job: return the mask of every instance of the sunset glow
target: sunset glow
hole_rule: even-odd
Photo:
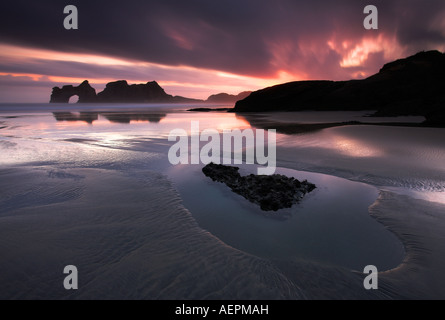
[[[388,39],[381,34],[375,38],[366,38],[362,39],[360,43],[355,44],[352,48],[350,44],[346,42],[342,42],[343,53],[343,59],[340,63],[340,67],[357,67],[363,64],[368,58],[371,53],[377,53],[381,52],[387,60],[398,58],[401,55],[403,51],[398,44],[395,39]]]
[[[95,66],[105,66],[118,69],[122,67],[129,69],[144,68],[157,71],[161,70],[172,75],[182,73],[188,76],[183,82],[167,79],[153,79],[148,73],[146,78],[125,78],[129,83],[134,84],[155,80],[171,94],[176,95],[185,95],[192,98],[205,99],[211,94],[222,92],[236,94],[242,91],[254,90],[289,81],[301,80],[301,77],[295,76],[284,70],[279,70],[274,78],[260,78],[214,70],[196,68],[189,66],[171,66],[139,61],[128,61],[105,56],[65,53],[39,49],[5,45],[0,45],[0,59],[14,63],[32,63],[38,60],[48,63],[55,62],[68,63],[72,62]],[[17,79],[22,77],[28,78],[34,82],[51,82],[55,85],[68,84],[76,85],[84,81],[87,77],[79,77],[54,75],[48,72],[40,74],[30,73],[14,73],[0,72],[0,76],[10,76]],[[93,78],[88,76],[89,82],[99,90],[102,90],[108,82],[119,80],[120,78],[103,77],[99,75]]]
[[[228,9],[227,4],[190,4],[186,6],[180,2],[175,5],[153,2],[136,7],[129,6],[125,15],[121,14],[123,9],[114,3],[104,8],[88,2],[82,3],[80,29],[68,31],[62,28],[62,15],[53,10],[54,3],[46,1],[33,8],[32,16],[41,18],[42,23],[26,23],[8,19],[16,13],[6,13],[8,28],[2,30],[0,38],[0,102],[47,102],[53,86],[76,85],[87,79],[98,92],[109,82],[126,79],[130,84],[157,81],[168,94],[203,99],[221,92],[236,94],[292,81],[309,80],[344,80],[364,78],[376,73],[385,63],[424,50],[444,50],[444,8],[435,2],[429,8],[413,6],[407,11],[399,2],[379,4],[380,29],[367,31],[363,27],[363,4],[359,1],[353,3],[340,1],[317,10],[303,2],[283,0],[278,6],[267,3],[255,4],[255,10],[251,10],[248,2],[237,3],[238,14]],[[405,12],[395,19],[394,12]],[[115,17],[120,17],[122,21],[116,22]]]

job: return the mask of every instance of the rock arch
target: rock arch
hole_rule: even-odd
[[[53,88],[51,96],[50,103],[68,103],[71,97],[77,95],[79,98],[79,103],[96,102],[97,98],[96,92],[94,88],[92,88],[87,80],[84,80],[79,86],[75,87],[71,85],[67,85],[62,87],[63,88],[55,87]]]

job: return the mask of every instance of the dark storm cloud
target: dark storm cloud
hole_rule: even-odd
[[[99,76],[103,78],[116,79],[144,79],[149,74],[155,78],[153,79],[159,79],[165,77],[158,68],[143,67],[133,68],[129,68],[125,66],[101,65],[70,61],[64,61],[37,59],[33,59],[25,61],[4,63],[0,63],[0,70],[5,73],[16,74],[34,74],[61,77],[81,78],[90,79]]]
[[[336,74],[342,79],[352,70],[340,70],[338,66],[342,58],[339,52],[326,48],[321,60],[319,52],[331,37],[357,40],[376,31],[366,31],[363,27],[363,7],[371,3],[379,8],[380,32],[395,37],[408,54],[445,45],[443,22],[445,4],[443,0],[416,1],[412,0],[376,1],[349,0],[337,1],[310,1],[286,0],[270,1],[248,0],[235,0],[216,1],[212,0],[114,1],[68,1],[79,9],[79,30],[66,31],[63,27],[63,8],[69,2],[49,0],[31,1],[4,1],[0,8],[0,42],[70,52],[94,53],[169,65],[185,65],[256,76],[273,76],[279,67],[290,65],[304,72],[326,77]],[[373,60],[384,60],[376,54]]]

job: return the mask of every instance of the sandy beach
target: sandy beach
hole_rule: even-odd
[[[101,114],[90,125],[83,117],[58,119],[49,111],[30,112],[3,112],[0,133],[0,191],[0,253],[3,259],[0,265],[1,299],[408,299],[443,299],[445,295],[445,279],[442,273],[445,261],[445,240],[443,235],[445,204],[443,196],[445,176],[442,165],[445,155],[445,147],[440,139],[443,129],[366,126],[339,126],[298,134],[278,134],[277,165],[288,173],[306,172],[318,178],[320,201],[335,191],[341,192],[343,184],[358,183],[374,198],[369,201],[368,218],[362,224],[367,227],[374,223],[382,228],[381,232],[388,235],[388,244],[404,246],[399,265],[379,274],[379,289],[368,291],[363,288],[363,277],[360,268],[346,267],[334,259],[329,262],[300,256],[298,250],[288,259],[249,252],[247,241],[227,243],[231,238],[208,209],[199,209],[206,200],[239,210],[233,219],[245,219],[245,225],[266,225],[265,218],[232,194],[200,177],[193,180],[170,172],[175,169],[166,160],[169,143],[166,138],[170,129],[188,125],[191,115],[182,111],[154,110],[147,113],[166,115],[154,122],[147,116],[118,117]],[[228,113],[198,114],[204,128],[223,123],[230,128],[248,128],[251,122]],[[63,267],[70,263],[79,267],[79,290],[72,292],[63,289]],[[380,246],[364,240],[367,249],[350,255],[365,260],[367,251],[381,254]],[[206,195],[193,201],[183,190],[199,193],[201,182],[208,183]],[[316,235],[316,220],[308,220],[317,240],[326,237],[321,228]],[[344,241],[359,242],[352,232]],[[349,114],[344,121],[354,120],[358,115]],[[290,214],[298,219],[298,206]],[[277,240],[276,247],[287,245]],[[361,202],[359,193],[353,197]],[[272,122],[280,119],[271,115]],[[220,228],[212,230],[212,223]]]

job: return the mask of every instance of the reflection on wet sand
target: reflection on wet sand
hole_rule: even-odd
[[[132,121],[147,121],[151,123],[159,123],[162,119],[166,117],[166,114],[140,113],[142,114],[126,113],[101,113],[102,117],[103,116],[111,122],[116,123],[129,123]]]
[[[263,129],[267,130],[274,129],[279,133],[284,134],[301,134],[318,131],[329,128],[342,126],[353,125],[359,125],[364,123],[356,121],[339,122],[327,123],[303,123],[281,122],[277,121],[269,120],[267,116],[255,114],[236,114],[236,118],[248,122],[251,126],[259,129]]]
[[[412,122],[399,122],[395,118],[393,122],[388,122],[384,121],[380,122],[358,121],[354,120],[350,121],[328,122],[313,123],[297,122],[282,121],[276,119],[272,119],[268,116],[263,114],[252,114],[245,113],[241,114],[236,114],[236,118],[248,122],[253,127],[260,129],[266,129],[264,130],[275,129],[279,133],[288,135],[309,133],[318,131],[329,128],[346,126],[359,125],[387,126],[408,127],[428,127],[422,123]],[[293,117],[290,113],[288,117]]]
[[[70,112],[53,112],[54,118],[58,121],[80,121],[85,122],[91,124],[95,121],[98,120],[98,113],[92,112],[81,112],[78,114]]]
[[[152,123],[159,123],[162,119],[166,117],[166,114],[152,113],[137,113],[123,112],[125,113],[117,112],[82,112],[78,113],[68,112],[53,112],[54,117],[57,121],[61,121],[78,122],[76,121],[85,122],[91,124],[99,119],[99,116],[106,118],[109,122],[114,123],[119,123],[128,124],[134,121],[146,121]]]

